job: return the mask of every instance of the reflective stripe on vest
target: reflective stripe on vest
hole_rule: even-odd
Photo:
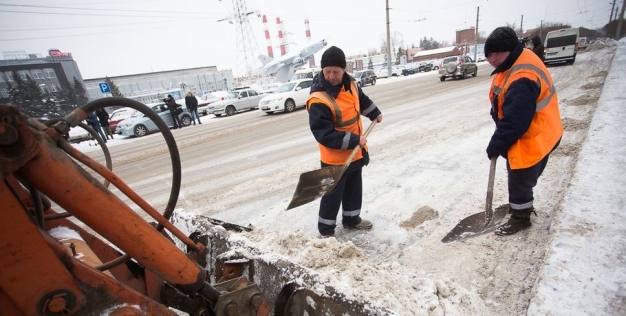
[[[502,87],[506,86],[511,75],[517,71],[522,70],[531,70],[536,72],[542,78],[544,82],[550,84],[549,95],[537,103],[536,108],[536,113],[542,109],[547,106],[554,96],[556,92],[554,86],[549,79],[545,72],[538,67],[532,64],[518,64],[511,67],[506,76],[503,82]],[[494,85],[492,89],[495,94],[500,95],[503,88],[499,86]],[[538,79],[537,84],[540,88],[542,86],[540,81]]]
[[[343,121],[343,114],[340,108],[333,97],[329,95],[327,91],[319,91],[311,93],[309,100],[312,98],[317,98],[325,102],[329,107],[332,106],[331,111],[332,112],[335,126],[340,127],[346,127],[351,125],[355,123],[359,119],[359,115],[358,110],[355,116],[347,120]],[[357,95],[354,99],[355,101],[355,107],[359,109],[359,100]],[[359,92],[354,84],[355,83],[351,83],[351,91]],[[371,112],[373,109],[368,110]]]
[[[330,110],[333,117],[333,124],[336,131],[345,133],[342,140],[341,148],[329,148],[319,144],[321,162],[331,165],[343,165],[348,158],[351,152],[348,148],[349,143],[352,134],[361,135],[362,129],[360,114],[360,107],[358,95],[358,90],[353,81],[349,92],[342,89],[337,99],[334,98],[326,92],[312,92],[307,101],[307,109],[313,103],[320,102],[326,105]],[[352,160],[355,161],[364,158],[360,150]],[[344,120],[347,110],[350,118]],[[364,149],[367,150],[367,145]],[[350,101],[348,97],[352,98]]]

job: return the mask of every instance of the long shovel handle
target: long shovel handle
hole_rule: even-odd
[[[493,197],[493,191],[495,175],[496,163],[498,157],[496,156],[491,159],[490,171],[489,172],[488,188],[486,198],[486,204],[485,208],[486,216],[486,224],[490,223],[493,217],[493,211],[492,207]]]
[[[357,145],[352,151],[350,155],[344,164],[343,167],[344,170],[348,167],[357,153],[360,148],[361,148],[360,144],[357,144]],[[377,123],[377,121],[376,119],[372,121],[370,125],[366,131],[363,136],[366,137],[369,135],[373,128]]]

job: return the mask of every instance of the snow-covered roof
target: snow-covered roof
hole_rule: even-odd
[[[414,59],[416,57],[432,55],[443,53],[451,52],[457,47],[451,46],[449,47],[439,48],[435,49],[422,51],[417,53],[414,56],[413,54]]]

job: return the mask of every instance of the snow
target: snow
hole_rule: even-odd
[[[578,55],[575,65],[549,68],[556,85],[565,131],[560,147],[553,154],[535,190],[535,206],[538,214],[531,228],[514,236],[500,237],[490,234],[458,242],[443,244],[441,240],[461,219],[484,210],[487,175],[490,165],[484,150],[494,127],[488,114],[487,83],[458,92],[447,91],[445,108],[441,104],[443,98],[429,95],[418,103],[383,110],[384,121],[378,124],[368,139],[372,162],[363,171],[364,191],[362,217],[375,223],[369,232],[350,232],[338,226],[335,238],[320,239],[316,228],[318,201],[285,212],[293,191],[286,183],[296,175],[319,167],[316,155],[308,153],[271,165],[228,177],[210,179],[215,187],[231,180],[237,186],[215,198],[185,202],[185,206],[207,204],[204,210],[190,209],[189,213],[198,213],[245,226],[241,219],[249,221],[256,229],[252,232],[231,235],[230,241],[236,244],[244,242],[260,250],[249,255],[268,262],[283,259],[302,265],[319,286],[312,290],[323,292],[325,287],[333,287],[350,299],[368,302],[372,308],[386,310],[395,315],[601,315],[626,315],[626,268],[625,183],[626,138],[621,127],[626,120],[623,91],[626,74],[626,42],[598,41]],[[494,207],[507,202],[505,162],[499,158],[494,189]],[[264,154],[255,148],[241,159],[253,159]],[[194,187],[183,187],[182,195],[192,199]],[[186,220],[193,217],[179,209],[177,215]],[[406,78],[379,79],[377,85]],[[257,191],[272,192],[259,199]],[[233,181],[239,177],[251,180],[242,183]]]
[[[575,171],[563,206],[564,210],[553,230],[553,239],[549,247],[550,254],[541,271],[540,278],[535,287],[536,295],[531,301],[528,314],[547,315],[625,314],[626,310],[624,303],[626,299],[626,218],[625,210],[626,202],[625,192],[626,181],[622,173],[626,165],[626,138],[623,125],[626,118],[625,98],[623,92],[626,69],[626,40],[622,40],[614,58],[589,129],[589,135],[581,149],[579,160]]]

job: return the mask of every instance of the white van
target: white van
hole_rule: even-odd
[[[295,80],[312,78],[321,71],[321,68],[305,68],[307,69],[303,69],[297,70],[289,81],[293,81]]]
[[[579,39],[579,28],[569,28],[567,29],[563,29],[552,31],[547,33],[544,46],[545,52],[545,58],[544,63],[546,64],[550,63],[565,62],[572,64],[575,62]]]

